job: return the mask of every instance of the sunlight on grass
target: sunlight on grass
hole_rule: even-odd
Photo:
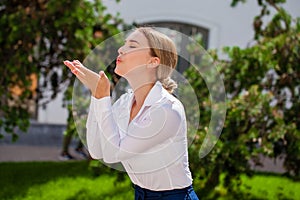
[[[0,195],[0,200],[47,200],[51,199],[56,200],[100,200],[114,200],[133,199],[133,189],[127,176],[126,181],[119,183],[116,182],[117,177],[115,173],[109,172],[105,167],[99,177],[95,178],[89,168],[89,162],[76,162],[31,162],[9,163],[0,163],[0,186],[1,190]]]
[[[75,162],[31,162],[9,163],[0,163],[0,199],[3,200],[90,200],[127,200],[134,199],[134,190],[131,185],[129,178],[125,175],[125,181],[117,182],[118,177],[116,171],[110,169],[104,166],[99,169],[100,176],[95,177],[95,175],[89,167],[89,162],[77,161]],[[277,200],[278,199],[300,199],[300,182],[295,182],[289,178],[273,174],[269,174],[257,173],[251,178],[242,175],[242,184],[238,189],[241,195],[241,199]],[[232,197],[230,192],[221,185],[214,189],[218,196],[217,200],[238,199]],[[193,185],[196,189],[197,184]]]
[[[124,183],[114,186],[114,177],[110,177],[106,175],[101,176],[101,177],[94,179],[84,177],[72,178],[60,178],[53,181],[48,182],[44,184],[31,187],[28,191],[25,197],[16,198],[14,199],[30,200],[34,200],[38,199],[43,200],[55,199],[57,200],[64,199],[73,200],[93,199],[114,200],[129,199],[133,199],[133,190],[131,190],[130,185],[128,181]]]
[[[258,174],[251,178],[248,178],[244,176],[243,175],[242,179],[244,183],[242,188],[240,189],[243,191],[249,193],[251,193],[252,196],[261,197],[264,199],[268,199],[272,200],[277,199],[300,199],[300,182],[295,182],[290,179],[286,178],[288,177],[283,177],[271,175],[262,175]]]
[[[300,199],[300,181],[293,181],[293,179],[279,174],[258,172],[251,177],[245,175],[241,175],[241,185],[237,184],[233,187],[227,188],[223,185],[224,183],[224,179],[225,175],[223,174],[220,179],[221,184],[214,188],[214,192],[209,195],[207,199],[228,200],[234,199],[253,200],[296,200]]]

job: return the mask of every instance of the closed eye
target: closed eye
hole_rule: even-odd
[[[125,40],[125,43],[127,43],[130,49],[131,48],[137,48],[137,45],[139,45],[139,42],[135,40]]]

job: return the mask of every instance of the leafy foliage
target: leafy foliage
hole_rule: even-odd
[[[299,178],[300,172],[300,131],[299,111],[300,103],[299,99],[300,85],[300,19],[294,19],[279,5],[283,1],[257,0],[262,9],[260,16],[254,17],[254,26],[256,43],[252,46],[242,49],[238,47],[224,47],[224,51],[230,59],[225,60],[219,59],[216,51],[210,52],[218,62],[218,69],[223,76],[227,95],[227,116],[222,134],[217,144],[209,155],[200,160],[197,154],[201,141],[206,133],[205,127],[201,127],[198,133],[200,141],[194,143],[190,149],[191,167],[195,174],[195,180],[196,188],[200,188],[200,193],[209,195],[220,183],[236,198],[240,198],[236,189],[241,183],[240,175],[244,173],[251,176],[253,172],[249,160],[253,161],[255,165],[262,165],[260,155],[276,158],[280,157],[284,159],[284,166],[288,174],[295,178]],[[201,109],[201,124],[208,124],[210,114],[209,107],[211,103],[207,92],[205,83],[195,76],[196,72],[191,68],[186,72],[190,82],[198,92],[202,102]],[[270,14],[268,8],[274,8],[276,12],[270,21],[265,26],[262,22],[263,17]],[[232,5],[245,1],[233,0]],[[214,193],[213,199],[222,194]],[[223,181],[219,175],[224,174]]]
[[[102,5],[101,0],[90,1],[86,0],[64,0],[60,1],[50,0],[26,1],[8,0],[4,0],[0,2],[0,14],[1,18],[0,23],[1,30],[0,35],[0,59],[3,66],[0,69],[1,76],[0,81],[1,86],[0,90],[0,119],[1,137],[5,133],[12,134],[13,141],[17,139],[16,128],[26,131],[28,127],[32,106],[45,105],[54,98],[60,92],[66,90],[65,101],[66,105],[71,98],[71,89],[66,89],[74,80],[72,74],[62,64],[62,60],[76,58],[81,60],[89,53],[90,49],[97,45],[108,36],[118,33],[118,26],[123,24],[119,17],[104,12],[106,8]],[[69,117],[69,124],[72,124],[72,119]]]

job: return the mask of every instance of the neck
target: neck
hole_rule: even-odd
[[[143,104],[147,96],[154,85],[156,83],[152,82],[148,82],[150,83],[146,83],[138,87],[132,87],[133,91],[134,91],[135,103],[138,107],[141,107]]]
[[[154,85],[156,81],[156,71],[152,69],[151,69],[146,72],[144,68],[137,68],[141,71],[135,70],[130,73],[126,74],[126,77],[124,76],[127,80],[132,89],[133,89],[135,98],[135,102],[136,106],[141,107],[143,104],[145,99],[150,91]]]

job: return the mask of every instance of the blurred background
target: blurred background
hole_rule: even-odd
[[[119,0],[115,1],[103,0],[60,0],[37,0],[33,1],[3,0],[0,4],[0,59],[2,63],[0,81],[0,188],[0,199],[133,199],[131,187],[126,174],[108,168],[98,161],[92,160],[78,137],[72,107],[72,97],[74,78],[62,63],[66,59],[84,60],[97,45],[116,34],[141,25],[169,28],[168,34],[176,43],[179,53],[189,59],[179,58],[177,69],[188,81],[198,97],[199,105],[190,105],[191,108],[199,109],[201,114],[198,128],[189,145],[190,165],[194,178],[194,187],[200,199],[300,199],[300,113],[300,2],[295,0],[257,0],[253,1],[241,0],[222,1],[212,0],[150,0]],[[225,87],[226,102],[211,99],[207,84],[196,68],[207,70],[205,59],[197,56],[197,47],[183,37],[178,37],[173,31],[178,31],[192,38],[206,50],[221,76]],[[213,107],[213,102],[217,106],[227,107],[226,118],[221,124],[222,133],[211,152],[202,159],[198,154],[207,133]],[[119,77],[113,73],[114,62],[106,68],[113,85],[117,84]]]

